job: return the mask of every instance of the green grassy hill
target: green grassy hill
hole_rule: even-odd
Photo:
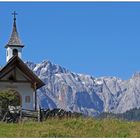
[[[16,124],[9,123],[0,123],[0,137],[77,137],[75,138],[90,137],[92,138],[95,137],[140,137],[140,122],[130,122],[114,119],[108,119],[98,120],[91,118],[71,118],[67,119],[49,119],[46,121],[40,123],[36,122],[24,122]]]

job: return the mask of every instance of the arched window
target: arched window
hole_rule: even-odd
[[[17,49],[13,49],[13,55],[18,55],[18,50]]]

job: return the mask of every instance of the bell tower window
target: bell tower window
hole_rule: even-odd
[[[18,50],[17,49],[13,49],[13,56],[18,55]]]

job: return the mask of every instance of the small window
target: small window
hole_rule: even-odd
[[[26,96],[25,98],[25,102],[28,103],[30,103],[30,96]]]
[[[17,49],[13,49],[13,55],[18,55],[18,50]]]

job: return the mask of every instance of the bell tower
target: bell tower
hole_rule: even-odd
[[[18,55],[19,58],[23,57],[22,56],[22,49],[24,46],[21,41],[18,34],[16,24],[16,17],[17,13],[14,11],[12,14],[14,18],[13,19],[13,28],[11,36],[6,46],[5,45],[6,51],[6,62],[8,62],[13,56]]]

